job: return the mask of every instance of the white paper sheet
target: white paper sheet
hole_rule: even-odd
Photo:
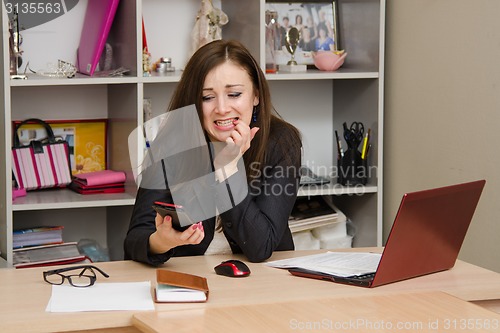
[[[70,285],[52,285],[52,294],[46,309],[47,312],[71,312],[94,311],[131,310],[155,310],[154,303],[151,294],[151,281],[146,281],[142,282],[118,283],[97,283],[90,287],[82,288],[74,287]]]
[[[380,261],[381,254],[377,253],[359,252],[329,252],[319,254],[267,262],[266,265],[278,268],[300,268],[343,277],[366,274],[375,272]]]

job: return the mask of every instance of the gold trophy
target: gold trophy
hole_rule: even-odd
[[[303,72],[307,69],[306,65],[300,65],[296,62],[295,58],[295,54],[300,38],[300,33],[298,29],[294,27],[289,29],[286,35],[285,41],[285,45],[286,49],[291,55],[291,60],[288,61],[287,65],[280,65],[279,68],[280,71],[289,72]]]
[[[291,59],[292,60],[288,61],[287,65],[298,65],[296,61],[295,60],[295,54],[300,38],[300,33],[297,28],[293,27],[287,32],[285,42],[286,48],[291,55]]]

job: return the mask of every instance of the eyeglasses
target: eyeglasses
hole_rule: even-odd
[[[94,271],[95,269],[105,277],[107,278],[110,276],[97,267],[90,265],[82,265],[80,266],[76,266],[52,270],[47,271],[43,272],[44,280],[48,283],[54,285],[61,285],[67,279],[70,284],[75,287],[88,287],[94,285],[97,277]],[[81,269],[81,272],[78,274],[62,274],[65,272],[73,271]]]

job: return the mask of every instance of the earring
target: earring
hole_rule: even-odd
[[[257,106],[254,106],[252,116],[252,121],[254,124],[257,120],[258,112]]]

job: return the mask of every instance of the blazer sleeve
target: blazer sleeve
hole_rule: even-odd
[[[171,190],[165,176],[162,163],[156,163],[145,172],[137,193],[128,231],[124,243],[124,258],[127,260],[133,260],[146,263],[155,266],[161,265],[173,256],[199,255],[204,253],[213,237],[215,222],[214,215],[209,216],[210,211],[204,215],[202,220],[205,231],[205,238],[198,244],[190,244],[178,246],[164,253],[158,254],[151,254],[149,246],[149,238],[156,230],[155,220],[156,214],[152,206],[155,201],[160,201],[170,203],[174,202]],[[195,186],[183,186],[187,191],[187,195],[192,192],[193,195],[200,191],[205,187],[209,186],[213,183],[204,183],[198,184],[195,182],[201,189]],[[202,193],[210,193],[207,189]],[[216,211],[213,205],[211,210]],[[196,200],[191,204],[197,204]],[[193,206],[188,203],[189,207]]]
[[[139,188],[137,194],[128,231],[124,243],[125,259],[143,262],[152,265],[157,266],[164,263],[173,255],[174,251],[172,250],[162,254],[150,254],[149,247],[149,236],[156,231],[155,220],[156,213],[152,208],[152,203],[155,201],[172,202],[172,198],[168,195],[168,191]]]

